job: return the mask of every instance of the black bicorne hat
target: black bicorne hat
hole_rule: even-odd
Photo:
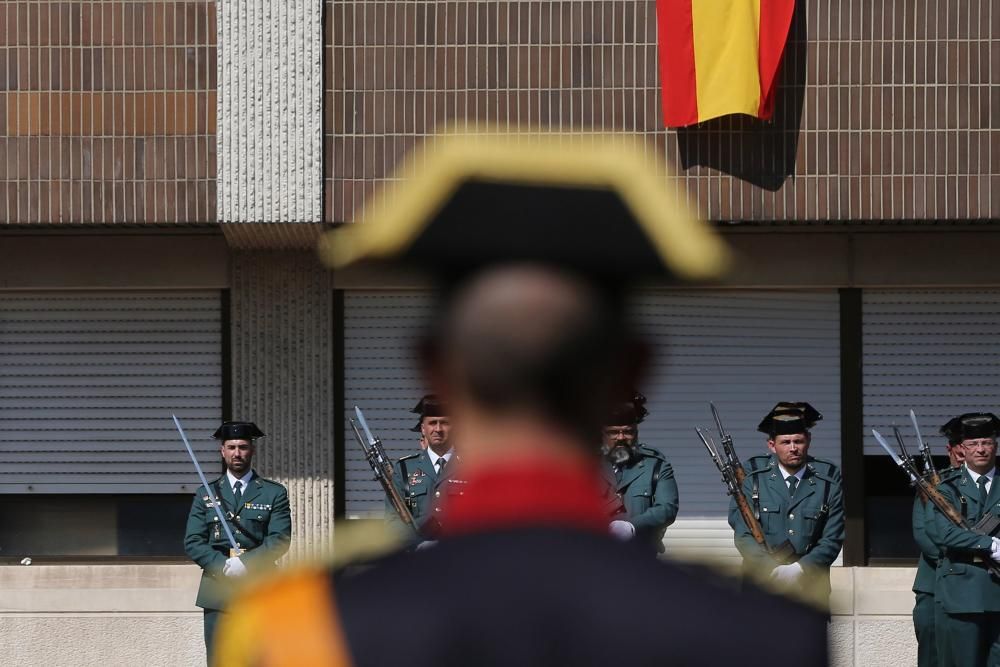
[[[984,412],[972,412],[963,414],[950,420],[940,428],[940,433],[948,438],[949,444],[957,444],[965,440],[979,438],[993,438],[1000,434],[1000,419],[992,413]]]
[[[252,441],[266,436],[253,422],[237,421],[226,421],[213,433],[213,438],[224,441],[227,440],[248,440]]]
[[[448,416],[448,405],[444,402],[435,394],[427,394],[422,397],[415,407],[411,409],[412,413],[420,415],[418,423],[410,429],[415,432],[420,432],[423,418],[427,417],[442,416]]]
[[[821,414],[807,402],[779,402],[764,418],[760,423],[757,430],[772,437],[779,435],[789,435],[808,432],[815,424],[823,418]]]
[[[648,415],[648,411],[645,407],[647,400],[644,395],[637,391],[632,393],[632,397],[613,406],[611,411],[606,419],[606,423],[611,425],[638,424]]]
[[[326,262],[336,268],[390,264],[396,269],[415,270],[447,287],[496,264],[534,263],[575,272],[590,280],[617,286],[644,280],[683,282],[704,282],[718,279],[729,264],[729,251],[710,227],[698,222],[691,209],[664,183],[665,165],[648,162],[641,145],[618,138],[614,140],[538,135],[501,136],[488,130],[481,133],[438,137],[422,151],[416,151],[396,177],[399,184],[388,197],[380,193],[364,211],[364,223],[329,232],[319,248]]]

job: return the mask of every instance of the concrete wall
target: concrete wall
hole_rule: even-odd
[[[218,64],[218,215],[221,222],[314,222],[320,220],[322,197],[322,75],[321,60],[322,40],[321,3],[307,0],[223,0],[219,3]]]
[[[201,571],[194,565],[82,565],[74,566],[0,566],[0,663],[6,667],[101,665],[105,667],[140,664],[144,667],[200,667],[204,665],[201,613],[193,604]],[[916,648],[910,617],[913,599],[910,590],[915,571],[911,568],[834,568],[830,648],[834,667],[907,667],[916,666]]]
[[[313,252],[273,251],[245,251],[232,254],[231,308],[232,418],[252,420],[268,435],[259,444],[255,466],[263,476],[279,481],[288,487],[293,517],[292,556],[319,555],[331,544],[334,508],[333,391],[333,355],[334,333],[331,273],[321,267]]]

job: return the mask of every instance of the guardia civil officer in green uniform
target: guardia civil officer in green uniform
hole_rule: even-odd
[[[920,550],[917,571],[912,590],[915,595],[915,603],[912,615],[918,646],[918,667],[937,667],[940,663],[938,659],[935,631],[935,598],[936,570],[938,562],[939,550],[927,534],[926,525],[928,519],[934,520],[930,505],[919,494],[914,502],[912,522],[914,538]],[[946,449],[949,459],[949,468],[939,474],[943,481],[960,472],[964,457],[964,452],[961,446],[961,432],[960,423],[956,418],[941,427],[940,433],[948,438]]]
[[[639,441],[639,425],[649,413],[645,407],[646,397],[636,391],[631,399],[615,406],[603,431],[603,450],[607,462],[606,475],[620,501],[623,512],[613,516],[609,527],[612,534],[622,540],[637,540],[648,545],[658,553],[664,552],[663,539],[666,529],[676,520],[679,504],[679,493],[671,465],[659,450],[649,447]]]
[[[240,578],[268,570],[288,549],[291,533],[290,508],[286,488],[275,482],[261,478],[251,466],[255,449],[254,440],[265,436],[253,422],[223,422],[212,436],[220,442],[220,451],[226,470],[225,474],[209,483],[212,492],[200,487],[195,495],[186,528],[185,551],[203,570],[196,605],[204,609],[204,634],[207,652],[211,658],[215,628],[235,584]],[[242,553],[231,553],[231,545],[213,507],[218,502]]]
[[[950,667],[1000,666],[1000,581],[986,570],[989,560],[1000,562],[1000,539],[958,527],[936,508],[932,506],[926,529],[928,536],[940,552],[935,593],[937,609],[936,637],[940,664]],[[989,513],[1000,517],[1000,484],[995,484],[997,453],[997,437],[1000,432],[1000,420],[993,413],[965,413],[945,426],[960,437],[965,456],[963,469],[957,474],[951,475],[938,486],[939,492],[973,525]]]
[[[457,462],[450,438],[451,426],[446,405],[433,394],[424,395],[411,411],[419,416],[419,420],[412,430],[421,434],[421,450],[398,460],[394,465],[394,483],[407,505],[415,521],[419,540],[432,539],[433,528],[434,502],[440,498],[443,484],[449,477],[449,465]],[[404,526],[391,503],[386,499],[386,519],[396,528],[404,531]]]
[[[811,429],[823,416],[810,405],[803,402],[780,402],[768,413],[758,426],[758,431],[767,434],[770,456],[754,457],[747,462],[743,491],[760,522],[767,546],[773,550],[789,541],[795,553],[787,562],[778,562],[769,551],[754,540],[733,500],[730,505],[729,522],[735,533],[735,544],[743,557],[745,571],[752,576],[769,578],[779,585],[798,591],[824,605],[828,603],[830,587],[829,568],[840,552],[844,538],[844,515],[841,473],[832,462],[810,456]]]

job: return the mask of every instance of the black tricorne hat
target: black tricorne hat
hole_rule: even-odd
[[[252,441],[266,436],[253,422],[239,421],[226,421],[213,433],[213,438],[224,441],[229,440],[248,440]]]
[[[418,422],[411,430],[415,432],[420,432],[423,418],[427,417],[442,416],[448,416],[448,405],[444,402],[435,394],[428,394],[423,396],[411,411],[412,413],[420,415]]]
[[[319,247],[324,260],[336,269],[388,263],[401,270],[415,270],[448,286],[497,263],[537,263],[573,271],[594,281],[615,285],[649,279],[682,282],[713,281],[722,275],[730,257],[723,241],[693,215],[686,204],[666,184],[666,166],[650,162],[641,146],[624,138],[519,134],[513,137],[489,133],[440,136],[414,155],[398,176],[396,190],[379,194],[363,212],[364,223],[330,231]]]
[[[821,414],[807,402],[779,402],[764,418],[758,426],[757,430],[772,437],[779,435],[790,435],[808,432],[815,424],[823,418]]]
[[[1000,432],[1000,419],[992,413],[984,412],[965,413],[950,420],[940,428],[940,433],[948,438],[949,444],[957,444],[965,440],[980,438],[995,438]]]
[[[647,400],[644,395],[637,391],[632,393],[631,398],[614,405],[606,420],[606,424],[612,425],[635,424],[642,422],[644,418],[648,415],[648,411],[645,407]]]

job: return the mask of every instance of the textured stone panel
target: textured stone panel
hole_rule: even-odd
[[[61,614],[0,616],[0,663],[6,667],[78,667],[84,665],[141,665],[145,667],[205,667],[202,612],[179,614],[89,614],[85,615]]]
[[[836,667],[854,667],[854,638],[855,634],[854,621],[853,617],[840,617],[834,616],[828,626],[828,645],[830,653],[830,664]]]
[[[219,20],[218,97],[219,213],[220,221],[265,222],[312,222],[321,220],[322,180],[321,132],[322,120],[321,23],[322,3],[308,0],[221,0]]]
[[[855,624],[856,642],[855,665],[867,667],[917,667],[917,645],[910,617],[887,616],[888,617],[858,617]]]
[[[293,556],[315,556],[323,552],[332,538],[334,461],[333,442],[333,336],[331,273],[323,268],[312,251],[238,251],[233,253],[231,299],[232,418],[254,420],[268,436],[258,446],[256,466],[262,475],[288,485],[293,517]]]

